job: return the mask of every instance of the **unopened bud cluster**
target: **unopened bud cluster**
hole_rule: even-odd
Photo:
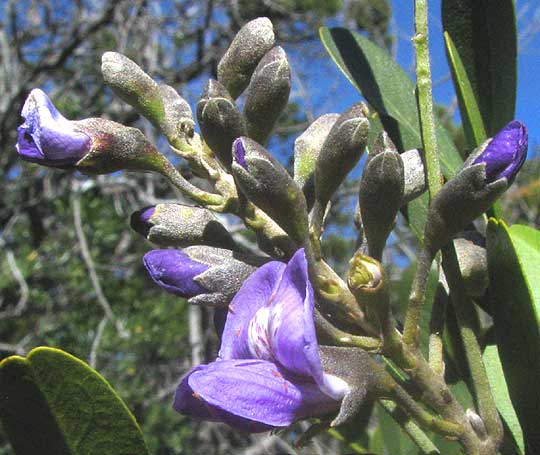
[[[97,117],[73,121],[62,116],[42,90],[33,89],[21,110],[25,121],[18,129],[17,151],[22,159],[50,167],[78,170],[87,174],[113,173],[120,170],[149,171],[161,174],[193,201],[151,205],[134,212],[131,218],[131,228],[157,247],[146,254],[142,260],[152,280],[166,291],[192,303],[235,312],[230,306],[246,280],[255,274],[262,290],[252,298],[269,300],[252,315],[249,303],[239,314],[245,316],[250,327],[238,326],[239,336],[247,329],[249,345],[242,353],[265,361],[274,360],[270,344],[276,340],[265,338],[270,327],[283,325],[288,332],[277,352],[286,352],[289,340],[296,340],[296,328],[286,328],[285,319],[299,316],[287,307],[289,299],[300,299],[306,339],[300,340],[320,355],[318,375],[302,363],[316,354],[292,352],[295,361],[286,366],[298,377],[309,370],[314,376],[297,387],[320,387],[323,403],[342,398],[341,406],[331,401],[331,409],[340,409],[332,424],[339,424],[355,414],[370,389],[372,377],[361,369],[373,363],[364,351],[316,345],[313,308],[325,322],[364,330],[366,325],[382,339],[382,347],[398,353],[401,337],[392,318],[383,253],[400,212],[407,216],[408,203],[425,193],[426,178],[421,150],[399,150],[386,131],[379,132],[369,151],[357,189],[358,201],[357,221],[361,232],[359,249],[353,257],[346,284],[323,260],[321,245],[325,217],[342,184],[363,156],[370,138],[369,106],[358,101],[343,113],[328,113],[316,119],[294,142],[293,174],[265,147],[287,105],[291,89],[291,71],[285,50],[276,45],[271,20],[260,17],[243,26],[218,64],[217,80],[209,80],[194,109],[199,132],[191,108],[173,86],[157,82],[127,56],[114,52],[104,53],[102,63],[103,78],[117,96],[150,121],[177,154],[185,158],[195,174],[209,182],[203,189],[188,181],[140,130]],[[445,183],[429,204],[424,232],[424,247],[431,258],[480,215],[485,212],[510,185],[526,157],[528,143],[526,126],[514,120],[475,152],[457,175]],[[484,249],[461,239],[456,242],[461,269],[471,295],[480,296],[487,290]],[[225,225],[234,215],[254,231],[257,246],[229,233]],[[342,392],[327,395],[331,384]],[[175,407],[185,412],[184,403],[176,402]],[[282,296],[284,302],[273,302],[276,295]],[[238,358],[220,359],[230,363]],[[193,371],[194,384],[199,372]]]

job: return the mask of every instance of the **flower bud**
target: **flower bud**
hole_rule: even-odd
[[[503,129],[498,132],[485,147],[481,154],[475,158],[472,164],[476,164],[485,163],[486,169],[486,177],[488,184],[502,178],[506,178],[510,185],[526,159],[528,146],[528,134],[527,129],[522,122],[514,120],[506,125]]]
[[[76,128],[75,123],[68,120],[61,115],[44,92],[39,89],[33,89],[26,99],[21,114],[25,121],[18,129],[18,138],[16,146],[18,154],[23,160],[51,167],[66,168],[72,167],[89,152],[92,146],[92,140],[90,136]]]
[[[349,288],[353,294],[361,304],[374,309],[377,314],[386,314],[389,307],[388,289],[386,277],[384,270],[380,263],[375,259],[357,252],[350,261],[350,267],[347,280]]]
[[[147,74],[133,61],[127,57],[117,52],[105,52],[102,57],[102,65],[101,69],[104,80],[112,89],[116,95],[129,104],[156,126],[160,125],[165,115],[164,108],[160,92],[157,83]]]
[[[486,211],[508,187],[512,182],[526,158],[528,143],[527,129],[520,121],[512,121],[507,125],[490,140],[486,141],[464,164],[464,168],[437,193],[430,206],[425,229],[425,240],[426,248],[433,254],[448,242],[469,223]]]
[[[487,289],[489,282],[487,267],[487,254],[486,249],[464,238],[456,238],[454,243],[461,273],[468,296],[479,298],[483,296]]]
[[[285,51],[280,47],[275,47],[263,57],[257,66],[246,91],[246,99],[244,109],[244,114],[249,137],[262,144],[266,142],[275,124],[287,105],[291,87],[291,74]]]
[[[256,142],[246,137],[240,137],[233,143],[233,151],[234,159],[232,167],[233,173],[240,187],[246,196],[279,224],[291,237],[295,242],[302,244],[307,239],[308,233],[307,208],[305,198],[301,190],[281,164],[260,145]]]
[[[133,213],[131,217],[131,227],[152,242],[161,246],[170,246],[183,247],[193,245],[206,245],[234,249],[235,243],[231,236],[210,210],[193,206],[177,204],[157,204],[159,205],[146,208]]]
[[[295,140],[294,147],[294,180],[302,189],[307,200],[308,208],[311,208],[315,195],[315,188],[314,181],[316,162],[324,143],[332,127],[340,116],[333,113],[322,115],[317,119]]]
[[[179,138],[189,138],[193,137],[195,124],[189,103],[172,87],[166,84],[160,84],[158,87],[163,104],[165,116],[162,122],[159,126],[160,129],[170,142],[173,143]]]
[[[415,199],[425,192],[427,188],[425,169],[424,166],[421,153],[417,149],[413,149],[404,152],[399,155],[403,163],[404,171],[404,188],[403,203],[407,203]]]
[[[102,73],[105,81],[113,90],[115,94],[132,106],[166,136],[170,143],[181,137],[192,137],[194,132],[194,123],[190,106],[178,93],[173,87],[165,84],[159,85],[134,62],[122,54],[115,52],[105,52],[102,57]]]
[[[152,250],[145,255],[143,261],[145,266],[154,282],[167,291],[188,299],[190,304],[226,307],[240,288],[243,283],[265,260],[261,258],[239,254],[228,250],[204,246],[193,246],[180,250]]]
[[[362,224],[366,238],[370,255],[379,260],[382,258],[382,253],[388,237],[392,229],[399,209],[403,203],[404,185],[404,170],[403,163],[398,153],[389,149],[370,156],[364,168],[359,190],[359,201]]]
[[[358,162],[365,148],[369,132],[368,109],[364,103],[358,103],[342,114],[333,126],[324,143],[322,150],[317,159],[315,176],[316,198],[321,207],[325,207],[336,190],[348,174]]]
[[[231,151],[233,142],[236,138],[247,134],[245,123],[242,115],[235,102],[231,97],[224,86],[220,82],[213,80],[209,80],[202,95],[197,105],[197,117],[203,137],[208,146],[212,149],[222,163],[229,169],[231,165],[232,161]]]
[[[171,164],[162,156],[139,129],[133,128],[102,118],[90,118],[72,122],[78,130],[84,133],[92,139],[92,145],[90,150],[81,160],[76,163],[76,168],[86,174],[105,174],[123,170],[136,170],[161,172]]]
[[[245,89],[248,85],[252,74],[260,60],[274,46],[274,33],[271,21],[267,18],[262,17],[253,20],[244,25],[237,34],[223,57],[218,64],[218,79],[227,89],[233,98],[237,98]]]
[[[145,254],[143,258],[143,262],[153,281],[168,292],[188,299],[204,292],[202,286],[194,280],[196,276],[208,270],[209,266],[191,259],[188,255],[179,250],[173,250],[166,249],[162,250],[153,250]]]
[[[130,220],[131,228],[144,237],[147,237],[150,230],[154,225],[151,221],[152,216],[155,212],[156,206],[150,206],[143,209],[137,211],[132,214]]]
[[[428,212],[424,235],[425,248],[433,255],[471,222],[491,207],[491,206],[508,187],[508,183],[505,178],[499,179],[491,183],[487,183],[484,163],[464,168],[451,180],[445,184],[432,200]]]

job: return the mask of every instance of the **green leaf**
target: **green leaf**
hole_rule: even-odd
[[[377,404],[377,419],[387,453],[394,455],[409,455],[418,454],[419,450],[417,446],[412,441],[409,436],[405,433],[401,427],[387,411],[379,404]]]
[[[451,37],[448,32],[444,32],[445,45],[455,87],[462,116],[464,130],[470,147],[475,148],[487,139],[485,128],[474,91],[460,56]]]
[[[39,453],[49,453],[58,455],[144,455],[148,453],[139,427],[129,409],[104,378],[79,359],[58,349],[42,347],[32,350],[26,358],[15,356],[4,359],[0,364],[0,418],[17,455],[29,455]]]
[[[497,346],[492,345],[486,347],[483,357],[491,388],[498,410],[506,423],[507,427],[512,435],[519,448],[518,453],[524,453],[523,433],[516,414],[511,402],[509,394],[498,352]]]
[[[540,428],[538,424],[540,420],[540,282],[537,277],[540,266],[540,231],[524,226],[513,226],[508,228],[502,220],[489,219],[487,234],[488,268],[490,278],[491,304],[497,339],[498,350],[510,397],[522,428],[527,453],[540,453]]]
[[[456,66],[452,74],[465,126],[476,122],[475,113],[467,108],[471,106],[470,91],[474,95],[486,134],[492,136],[514,118],[517,76],[517,39],[514,0],[442,0],[442,18],[444,31],[453,45],[452,56],[449,52],[450,63],[460,62],[461,70],[456,71]],[[464,90],[468,84],[471,90]]]
[[[415,94],[415,84],[400,66],[394,61],[389,53],[362,36],[343,28],[335,28],[329,29],[323,26],[320,30],[321,39],[328,53],[342,72],[377,112],[384,127],[400,151],[408,150],[422,147],[419,119]],[[443,173],[448,178],[452,177],[462,165],[462,160],[450,136],[442,126],[437,125],[437,138],[440,151],[440,160]],[[416,235],[421,239],[427,211],[427,200],[424,196],[409,204],[409,222]]]

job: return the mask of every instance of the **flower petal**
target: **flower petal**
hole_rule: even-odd
[[[327,414],[339,409],[339,402],[322,393],[316,384],[289,373],[272,362],[257,360],[220,360],[193,370],[187,377],[187,388],[184,380],[177,392],[174,406],[177,411],[199,418],[208,419],[208,415],[198,404],[194,404],[188,395],[205,403],[212,420],[220,420],[236,428],[251,431],[262,431],[260,423],[267,427],[285,427],[302,418]]]
[[[308,278],[307,262],[302,248],[290,260],[283,274],[278,288],[271,304],[269,326],[270,341],[273,353],[277,361],[289,370],[295,373],[313,377],[319,384],[322,376],[322,368],[318,352],[318,345],[315,331],[314,316],[314,293]]]
[[[173,408],[178,412],[182,414],[198,420],[202,420],[226,423],[238,430],[253,433],[271,430],[273,427],[234,415],[220,408],[211,405],[203,400],[199,395],[194,392],[189,384],[190,375],[198,371],[204,371],[207,365],[200,365],[193,369],[183,377],[176,391],[173,403]]]
[[[509,123],[495,135],[484,151],[474,160],[473,164],[486,163],[486,177],[490,183],[500,178],[506,177],[511,183],[527,157],[528,137],[527,129],[524,124],[519,121],[514,120]]]
[[[176,295],[187,298],[206,292],[204,288],[194,281],[195,277],[207,270],[209,266],[198,262],[192,259],[186,254],[180,250],[168,249],[157,249],[149,252],[144,255],[143,261],[145,266],[154,282],[167,291]]]
[[[33,89],[25,102],[21,114],[25,119],[25,123],[19,127],[18,134],[17,150],[22,159],[45,165],[63,167],[75,164],[90,150],[92,142],[89,136],[75,129],[72,123],[61,115],[44,92],[38,89]]]
[[[264,265],[254,272],[244,283],[230,304],[223,334],[219,357],[224,360],[253,358],[248,345],[248,332],[249,324],[257,311],[267,305],[276,289],[282,274],[285,268],[285,264],[276,261],[272,261]]]

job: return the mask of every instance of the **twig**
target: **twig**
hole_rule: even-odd
[[[80,247],[82,256],[88,271],[91,282],[97,297],[98,302],[102,307],[106,317],[112,321],[118,333],[121,338],[127,338],[128,334],[121,321],[116,318],[108,301],[103,291],[97,274],[93,262],[88,246],[87,240],[83,230],[81,218],[81,206],[80,195],[76,189],[71,193],[71,203],[73,212],[74,222],[76,233]],[[76,183],[74,180],[74,187]]]
[[[29,296],[29,287],[20,269],[17,264],[15,257],[12,251],[6,248],[6,257],[8,266],[14,278],[18,284],[20,289],[20,296],[16,306],[0,313],[0,320],[20,316],[25,309],[26,308]]]
[[[91,351],[89,357],[89,364],[91,368],[96,369],[97,355],[98,350],[102,339],[104,330],[106,325],[109,319],[105,316],[100,322],[97,327],[96,334],[93,341]]]

